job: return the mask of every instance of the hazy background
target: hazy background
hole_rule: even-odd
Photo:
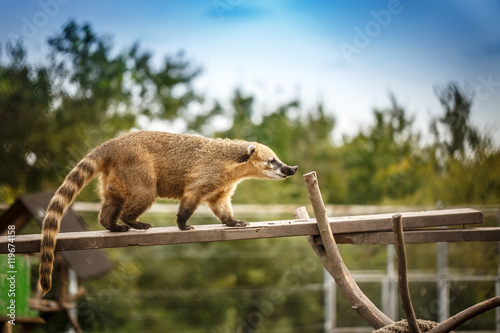
[[[43,0],[39,1],[0,1],[0,200],[6,208],[20,195],[56,189],[74,165],[94,147],[111,138],[134,129],[152,129],[258,141],[271,147],[283,161],[300,167],[297,175],[281,182],[247,180],[239,185],[232,202],[240,204],[259,204],[252,215],[236,211],[236,218],[256,221],[293,218],[270,204],[307,205],[309,201],[301,174],[316,170],[324,203],[353,205],[333,213],[374,210],[397,211],[472,206],[484,211],[484,226],[496,227],[500,197],[500,66],[500,2],[494,1],[261,1],[239,0],[189,1],[105,1]],[[324,315],[323,269],[303,237],[161,246],[106,249],[116,268],[103,278],[81,282],[88,292],[78,303],[79,321],[86,332],[323,332]],[[450,314],[494,296],[498,262],[497,242],[461,242],[448,246]],[[417,316],[438,321],[437,254],[444,252],[436,244],[408,245],[410,275],[427,278],[410,283]],[[348,267],[371,277],[387,272],[387,246],[342,246],[341,251]],[[338,292],[338,326],[357,327],[361,322]],[[495,311],[490,311],[462,327],[472,332],[495,329]],[[175,226],[175,213],[147,213],[141,219],[156,226]],[[360,287],[379,306],[384,292],[380,282],[364,282]],[[59,332],[67,328],[67,318],[61,313],[35,332]],[[79,212],[89,229],[101,230],[96,211]],[[196,212],[189,222],[193,225],[218,223],[214,216]],[[95,180],[78,196],[78,201],[97,201]],[[18,232],[39,233],[37,224]],[[34,263],[33,275],[33,290],[38,270]],[[55,300],[57,287],[46,298]]]
[[[169,53],[184,49],[188,58],[203,67],[203,74],[193,83],[208,96],[227,102],[235,86],[255,96],[259,105],[271,107],[296,96],[309,108],[323,101],[328,112],[335,114],[339,130],[333,134],[337,142],[343,133],[352,135],[362,126],[366,126],[372,108],[386,105],[388,92],[392,92],[416,119],[416,126],[427,131],[429,120],[439,112],[439,103],[434,95],[433,86],[451,81],[476,91],[476,101],[471,119],[481,129],[498,130],[500,115],[498,108],[500,101],[500,5],[496,0],[392,1],[309,1],[287,0],[265,1],[259,0],[117,1],[40,0],[36,1],[1,1],[0,6],[0,43],[21,35],[29,52],[29,58],[41,61],[46,39],[71,18],[79,22],[90,22],[96,31],[106,33],[114,39],[115,51],[120,51],[135,41],[151,52],[158,63]],[[151,128],[172,129],[171,125],[157,123]],[[495,141],[500,143],[500,137],[496,133]]]

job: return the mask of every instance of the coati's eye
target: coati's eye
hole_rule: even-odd
[[[269,158],[268,163],[272,165],[273,164],[277,161],[276,160],[274,157],[270,157],[272,158]]]

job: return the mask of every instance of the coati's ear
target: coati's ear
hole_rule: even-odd
[[[250,157],[257,149],[257,147],[256,146],[252,144],[253,145],[249,145],[247,149],[247,156]]]
[[[254,145],[252,144],[248,146],[246,150],[246,154],[240,156],[238,160],[239,163],[243,163],[248,161],[252,155],[253,154],[254,154],[257,149],[258,148]]]

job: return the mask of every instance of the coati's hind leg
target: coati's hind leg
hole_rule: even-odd
[[[100,224],[110,231],[117,232],[123,232],[129,230],[129,225],[118,224],[118,219],[121,215],[124,203],[124,200],[120,198],[104,198],[102,203],[102,207],[99,216],[99,220]]]
[[[243,220],[238,220],[234,219],[233,215],[232,206],[230,200],[230,196],[229,195],[225,196],[221,196],[211,200],[207,202],[210,208],[216,217],[224,224],[231,227],[243,227],[249,225],[248,223]]]
[[[123,232],[129,230],[130,226],[117,223],[122,214],[126,200],[126,188],[122,181],[117,177],[113,171],[111,172],[101,175],[101,190],[100,192],[102,200],[102,206],[99,215],[99,222],[107,229],[114,232]]]
[[[156,198],[156,197],[152,195],[146,198],[144,195],[136,195],[128,198],[120,218],[124,223],[131,227],[135,229],[148,229],[152,227],[151,224],[138,221],[139,216],[141,216],[146,210],[150,208]]]
[[[124,221],[124,223],[135,229],[141,229],[145,230],[150,228],[153,226],[149,223],[142,222],[137,220],[138,216],[133,220],[131,219],[132,220]],[[139,216],[141,215],[143,214],[139,214]]]

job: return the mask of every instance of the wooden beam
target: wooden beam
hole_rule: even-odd
[[[467,242],[478,241],[482,242],[487,241],[500,241],[500,228],[496,227],[486,227],[484,228],[454,229],[430,229],[405,231],[405,243],[410,244],[430,243],[441,242]],[[336,241],[340,244],[369,245],[379,245],[394,244],[394,235],[390,232],[369,232],[367,233],[361,233],[339,234],[335,235]]]
[[[404,230],[419,228],[425,228],[443,226],[479,224],[483,222],[482,212],[467,208],[462,209],[438,210],[415,212],[400,213],[403,219],[403,226]],[[327,219],[331,223],[336,223],[331,226],[334,234],[343,233],[379,231],[392,231],[392,219],[393,213],[388,214],[364,215],[358,216],[336,217]]]
[[[64,233],[59,234],[57,240],[56,251],[79,250],[102,248],[161,245],[204,242],[238,240],[315,235],[319,235],[316,219],[299,219],[297,220],[287,220],[263,222],[252,222],[249,226],[240,228],[228,227],[221,225],[201,225],[195,226],[195,230],[182,231],[175,227],[160,227],[147,230],[132,230],[122,233],[114,233],[106,230]],[[467,209],[445,210],[402,213],[405,229],[428,227],[482,223],[482,212],[475,210]],[[328,218],[334,234],[346,234],[363,232],[386,231],[392,230],[392,214],[371,215]],[[16,235],[14,242],[16,253],[24,253],[39,252],[41,237],[40,233],[30,235]],[[0,236],[0,253],[8,253],[7,245],[8,241],[7,236]],[[347,243],[362,244],[357,241],[347,240]]]

